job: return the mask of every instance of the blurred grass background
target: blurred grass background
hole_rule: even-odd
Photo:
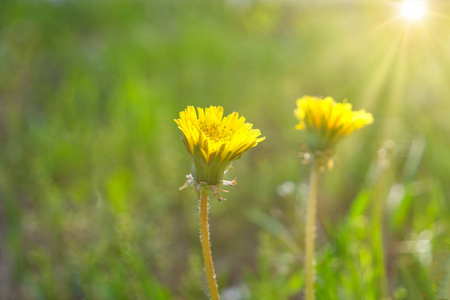
[[[210,222],[213,254],[223,299],[303,299],[303,218],[308,168],[297,158],[301,143],[293,115],[296,99],[304,94],[330,96],[338,100],[346,98],[358,109],[364,108],[374,114],[375,124],[353,135],[339,145],[334,171],[323,173],[319,201],[319,222],[317,230],[317,299],[450,299],[446,274],[450,267],[449,253],[450,197],[450,117],[450,4],[446,1],[427,1],[431,12],[422,23],[409,24],[397,17],[397,3],[377,0],[219,1],[32,0],[0,1],[0,299],[207,299],[198,231],[198,212],[195,194],[190,191],[178,191],[190,169],[190,162],[173,119],[187,106],[223,105],[227,114],[237,110],[268,138],[236,163],[228,178],[237,177],[238,185],[232,188],[225,202],[211,201]]]

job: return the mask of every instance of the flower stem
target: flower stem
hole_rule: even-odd
[[[387,159],[384,157],[379,158],[379,172],[374,188],[373,200],[372,223],[373,233],[371,234],[372,238],[372,244],[374,251],[375,273],[374,280],[377,282],[380,293],[378,297],[382,299],[389,298],[389,290],[386,273],[386,263],[384,250],[385,248],[383,238],[383,233],[384,227],[383,225],[384,203],[383,193],[386,185],[386,166],[382,166],[382,159]]]
[[[317,195],[318,175],[319,171],[318,168],[317,163],[313,161],[309,180],[309,194],[308,198],[306,219],[305,236],[305,290],[306,300],[314,300],[315,297],[314,292],[314,249],[315,227],[315,223],[317,200]]]
[[[208,196],[202,188],[200,195],[200,222],[201,240],[203,257],[206,275],[209,288],[210,296],[210,300],[220,300],[216,278],[212,257],[210,244],[210,240],[208,220]]]

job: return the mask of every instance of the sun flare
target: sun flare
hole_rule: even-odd
[[[402,17],[409,21],[417,21],[423,19],[426,13],[426,9],[425,2],[421,0],[404,0],[400,5],[400,13]]]

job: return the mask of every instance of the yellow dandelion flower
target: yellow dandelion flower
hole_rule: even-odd
[[[223,118],[223,107],[219,106],[217,107],[213,106],[203,109],[197,107],[197,113],[193,106],[188,106],[184,111],[180,112],[180,118],[174,120],[184,135],[184,143],[193,161],[192,174],[195,183],[205,183],[209,185],[217,185],[222,183],[223,175],[230,162],[239,158],[246,151],[265,139],[265,137],[259,137],[261,134],[260,130],[252,129],[253,124],[245,123],[245,118],[235,112]]]
[[[299,121],[295,129],[304,130],[307,134],[307,141],[306,146],[310,152],[325,151],[332,151],[338,141],[344,137],[350,134],[354,131],[374,122],[372,114],[368,113],[364,110],[356,111],[352,111],[352,105],[344,100],[344,103],[337,103],[330,97],[323,98],[305,96],[297,100],[297,107],[294,111],[295,116]]]
[[[326,164],[331,169],[333,162],[332,157],[334,148],[340,139],[365,126],[373,123],[373,115],[362,110],[358,111],[352,111],[352,105],[344,100],[344,103],[337,103],[330,97],[323,98],[305,96],[297,100],[297,107],[294,111],[295,116],[299,122],[295,129],[302,130],[306,133],[306,142],[304,146],[307,152],[304,157],[307,161],[312,163],[309,185],[308,206],[307,204],[305,231],[305,257],[304,261],[305,265],[305,299],[310,300],[315,300],[314,283],[315,272],[314,263],[314,242],[315,222],[317,206],[317,196],[319,177],[319,171],[323,170]]]

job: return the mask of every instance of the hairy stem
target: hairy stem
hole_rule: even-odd
[[[315,227],[316,210],[317,200],[318,170],[317,164],[314,161],[311,168],[309,183],[309,194],[308,198],[306,219],[305,236],[305,290],[306,300],[314,300],[315,296],[314,291],[314,249]]]
[[[205,269],[211,300],[220,300],[216,278],[211,251],[210,242],[210,238],[208,220],[208,195],[202,190],[200,196],[200,222],[201,240],[203,257]]]

